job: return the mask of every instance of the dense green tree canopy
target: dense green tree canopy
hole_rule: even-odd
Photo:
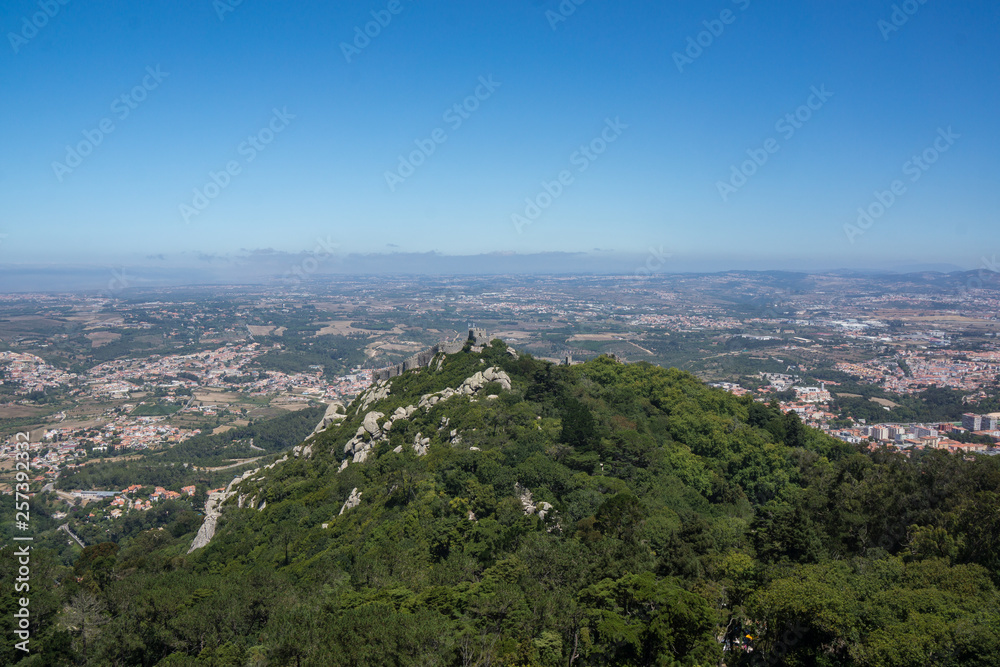
[[[241,509],[231,498],[209,546],[186,554],[198,522],[181,510],[150,530],[123,533],[63,564],[42,549],[33,556],[33,655],[26,657],[4,644],[3,664],[186,665],[601,665],[734,666],[762,664],[900,666],[1000,664],[1000,467],[994,458],[968,459],[939,452],[900,454],[855,450],[768,406],[706,387],[687,373],[604,358],[567,368],[512,354],[497,341],[480,353],[466,351],[393,379],[389,396],[366,409],[351,405],[344,422],[311,439],[312,457],[293,458],[267,471]],[[372,409],[387,415],[494,365],[511,376],[511,391],[488,388],[497,398],[454,396],[393,424],[387,441],[374,447],[367,461],[340,470],[346,444]],[[417,434],[431,439],[427,455],[418,457],[411,445]],[[0,557],[5,582],[13,578],[11,546]],[[340,512],[354,488],[362,494],[359,506]],[[8,623],[16,602],[10,595],[0,599]]]

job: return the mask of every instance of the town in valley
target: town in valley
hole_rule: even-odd
[[[1000,453],[1000,282],[990,273],[879,275],[764,273],[732,273],[702,275],[402,278],[392,279],[337,278],[302,286],[187,287],[88,294],[7,294],[0,299],[0,491],[11,494],[17,433],[30,433],[32,488],[55,523],[73,520],[77,534],[105,530],[120,518],[182,501],[198,511],[208,493],[290,444],[273,433],[282,429],[293,439],[308,434],[329,403],[348,404],[382,370],[442,341],[460,341],[474,325],[518,350],[558,364],[574,364],[605,354],[628,363],[647,363],[687,370],[718,389],[771,403],[845,442],[901,451],[944,449],[970,456]]]

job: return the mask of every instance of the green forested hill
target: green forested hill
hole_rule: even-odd
[[[992,458],[969,460],[939,452],[912,456],[857,451],[767,406],[708,388],[686,373],[642,365],[622,365],[606,357],[575,367],[558,367],[524,356],[517,358],[497,341],[480,354],[467,351],[394,379],[389,394],[362,409],[363,396],[348,408],[348,418],[313,439],[309,451],[245,480],[227,503],[213,542],[188,556],[188,528],[149,531],[120,544],[89,546],[71,568],[40,551],[33,555],[32,607],[35,654],[19,664],[168,665],[729,665],[1000,665],[1000,462]],[[408,406],[488,368],[503,369],[512,386],[492,380],[471,396],[456,395],[394,421],[384,440],[360,435],[371,448],[366,458],[341,470],[345,446],[369,426]],[[0,556],[5,582],[15,577],[10,546]],[[0,662],[11,665],[22,656],[5,643]],[[412,445],[418,436],[429,439],[425,456]],[[12,617],[13,600],[3,598],[5,623]],[[361,503],[340,512],[356,489]]]

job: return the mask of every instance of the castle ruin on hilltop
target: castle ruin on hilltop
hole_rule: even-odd
[[[408,358],[402,362],[386,368],[378,370],[373,373],[373,381],[379,381],[391,379],[411,370],[427,367],[438,354],[454,354],[462,351],[466,344],[471,341],[473,351],[481,351],[484,346],[489,344],[491,338],[483,328],[471,328],[466,341],[443,342]]]

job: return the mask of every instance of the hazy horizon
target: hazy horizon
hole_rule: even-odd
[[[302,286],[314,281],[335,280],[339,278],[424,276],[429,277],[532,276],[620,277],[637,281],[680,275],[707,275],[725,273],[790,273],[808,275],[824,275],[845,273],[861,275],[904,275],[916,273],[952,274],[973,271],[998,271],[995,258],[982,257],[980,265],[963,267],[947,264],[887,264],[881,267],[818,265],[807,260],[776,266],[764,260],[735,263],[722,259],[693,262],[687,259],[678,260],[661,249],[650,248],[645,255],[626,255],[610,253],[540,253],[529,255],[494,253],[482,255],[446,255],[431,253],[340,254],[314,249],[308,252],[288,253],[271,250],[239,253],[235,255],[180,255],[176,257],[135,258],[116,264],[79,265],[59,263],[0,267],[0,278],[8,292],[96,292],[118,296],[132,289],[219,285],[287,285]]]

